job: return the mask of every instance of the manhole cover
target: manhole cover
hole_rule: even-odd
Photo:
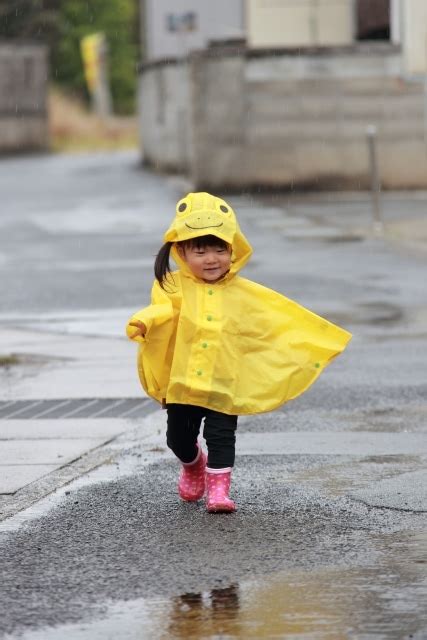
[[[142,399],[128,398],[105,399],[95,398],[84,398],[86,399],[23,400],[0,402],[0,419],[40,419],[111,418],[137,418],[146,416],[148,406],[152,402],[147,398]]]

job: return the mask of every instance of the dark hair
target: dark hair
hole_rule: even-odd
[[[154,272],[155,276],[159,283],[162,288],[164,288],[164,283],[168,277],[171,272],[170,265],[170,253],[173,243],[171,242],[167,242],[162,246],[157,254],[155,261],[154,268]]]
[[[154,274],[160,285],[163,289],[166,281],[171,273],[170,262],[170,255],[171,249],[174,243],[170,242],[166,242],[160,249],[156,257],[154,267]],[[192,248],[203,249],[207,247],[218,247],[226,249],[230,246],[225,241],[211,234],[189,239],[184,241],[178,242],[176,244],[184,248]]]

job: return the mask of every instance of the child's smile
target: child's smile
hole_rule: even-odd
[[[231,250],[216,246],[208,246],[204,248],[192,247],[186,247],[184,251],[180,252],[182,257],[187,263],[193,274],[198,278],[207,282],[214,283],[221,279],[229,270],[231,262]]]

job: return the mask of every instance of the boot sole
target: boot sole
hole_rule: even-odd
[[[179,496],[181,500],[185,501],[186,502],[196,502],[200,500],[204,497],[204,494],[203,494],[199,497],[192,497],[190,498],[184,497],[181,495]]]
[[[236,507],[232,507],[224,505],[213,505],[207,508],[208,513],[231,513],[236,511]]]

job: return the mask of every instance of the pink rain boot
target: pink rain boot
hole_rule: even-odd
[[[206,484],[205,474],[207,457],[198,444],[198,451],[195,460],[190,463],[182,463],[182,469],[179,478],[178,489],[179,496],[186,501],[196,501],[202,498],[205,494]]]
[[[206,468],[207,490],[206,506],[209,513],[223,513],[234,512],[236,508],[235,502],[228,497],[231,480],[231,475],[232,467],[217,469]]]

